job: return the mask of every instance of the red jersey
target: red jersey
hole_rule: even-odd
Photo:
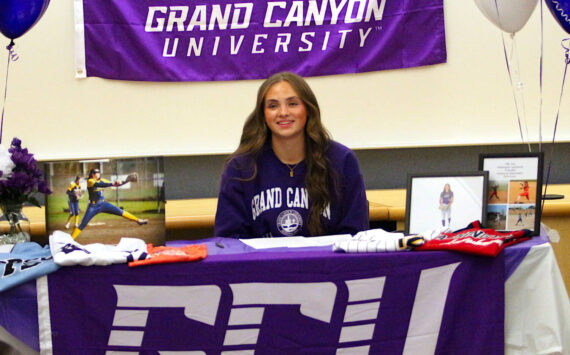
[[[486,256],[497,256],[506,246],[524,241],[530,239],[531,231],[525,229],[513,231],[500,232],[493,229],[482,229],[479,222],[475,221],[470,224],[467,228],[453,232],[447,233],[443,233],[439,236],[431,240],[427,241],[422,245],[414,249],[417,250],[448,250]]]

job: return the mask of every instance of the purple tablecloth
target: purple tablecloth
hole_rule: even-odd
[[[334,354],[339,349],[352,353],[412,354],[420,347],[424,353],[445,354],[504,354],[504,283],[532,245],[545,242],[546,238],[538,237],[508,248],[495,259],[450,252],[403,252],[384,254],[334,254],[329,247],[255,250],[234,239],[211,238],[199,242],[207,243],[209,256],[201,262],[158,265],[130,268],[125,265],[63,268],[48,276],[51,339],[54,353],[103,353],[107,351],[137,351],[142,353],[162,351],[200,351],[206,354],[248,349],[257,353],[301,353]],[[0,315],[0,325],[35,349],[39,349],[36,303],[33,284],[27,284],[0,295],[3,306],[6,299],[24,302],[5,307]],[[173,247],[186,242],[170,242]],[[20,314],[16,323],[13,311]]]

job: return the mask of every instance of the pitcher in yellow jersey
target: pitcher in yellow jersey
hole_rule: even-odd
[[[148,224],[148,219],[139,219],[130,213],[119,208],[104,200],[103,191],[102,189],[108,187],[117,187],[125,184],[126,183],[119,180],[113,182],[100,178],[100,169],[91,169],[89,175],[87,183],[87,188],[89,196],[89,204],[80,225],[73,230],[72,237],[75,239],[84,229],[92,218],[99,213],[105,213],[117,215],[133,221],[141,225]]]

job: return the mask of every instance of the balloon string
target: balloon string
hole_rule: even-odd
[[[539,128],[539,152],[542,152],[542,121],[543,99],[543,58],[544,36],[544,31],[543,8],[543,4],[540,0],[540,29],[541,33],[540,38],[540,45],[539,78]]]
[[[18,58],[17,54],[12,50],[15,44],[13,40],[11,40],[9,45],[5,48],[8,50],[8,58],[7,62],[6,75],[4,93],[3,103],[0,124],[0,143],[2,142],[2,138],[4,118],[6,102],[8,85],[8,81],[9,69],[10,61],[13,60],[15,61],[19,59]]]
[[[549,177],[550,179],[551,164],[553,159],[555,138],[556,134],[559,117],[560,109],[563,96],[565,82],[568,66],[570,63],[570,55],[569,57],[570,48],[564,45],[564,41],[570,41],[570,38],[567,38],[561,41],[561,45],[565,51],[565,66],[561,88],[558,106],[555,121],[553,133],[552,142],[550,149],[550,157],[548,166],[545,186],[544,191],[545,196],[548,187]],[[542,211],[544,208],[544,199],[542,202]]]
[[[521,79],[518,50],[516,38],[514,32],[510,35],[512,43],[511,55],[510,57],[514,62],[515,67],[514,71],[515,77],[515,88],[520,95],[519,100],[521,104],[522,118],[524,129],[528,143],[529,151],[531,151],[531,148],[529,138],[528,126],[524,93],[524,84]]]
[[[516,91],[513,81],[511,69],[510,68],[504,36],[501,34],[502,41],[505,60],[510,83],[512,88],[513,96],[515,102],[515,106],[520,135],[523,145],[525,142],[522,127],[517,98]],[[530,142],[528,142],[529,153],[531,150]],[[514,38],[514,33],[513,36]]]
[[[513,97],[514,99],[517,118],[521,140],[523,144],[525,143],[519,111],[519,106],[517,98],[516,91],[515,87],[513,83],[512,74],[510,68],[504,37],[501,32],[501,37],[502,41],[504,54],[507,68],[509,79],[513,93]],[[500,13],[498,8],[498,4],[497,0],[494,0],[496,13],[499,23],[501,26],[501,18]],[[528,148],[530,152],[531,150],[530,142],[528,142]],[[524,109],[524,95],[520,94],[522,95],[523,107]],[[511,35],[514,44],[514,32]],[[502,26],[498,27],[502,28]]]

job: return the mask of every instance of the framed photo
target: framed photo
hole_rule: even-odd
[[[165,240],[164,164],[162,157],[140,157],[136,158],[85,160],[53,161],[45,163],[45,175],[49,188],[54,192],[46,197],[46,228],[49,236],[56,230],[62,230],[72,235],[79,244],[99,243],[108,244],[117,244],[122,237],[138,238],[155,245],[163,245]]]
[[[406,206],[406,219],[405,234],[414,234],[424,232],[440,227],[444,227],[454,230],[463,228],[473,221],[477,220],[484,224],[486,216],[486,202],[488,173],[483,171],[466,172],[431,174],[408,174]]]
[[[542,193],[543,152],[533,153],[491,154],[481,154],[479,158],[479,169],[489,173],[488,193],[486,198],[487,208],[487,220],[486,227],[498,230],[511,230],[530,229],[536,236],[540,231],[540,224]]]

